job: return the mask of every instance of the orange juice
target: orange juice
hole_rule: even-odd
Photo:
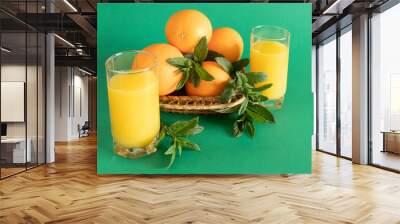
[[[112,76],[108,83],[108,92],[110,113],[111,127],[112,134],[115,144],[126,148],[139,147],[143,147],[149,144],[158,134],[160,127],[160,114],[159,105],[158,82],[155,72],[151,70],[130,74],[119,74]]]
[[[267,81],[258,84],[258,86],[267,84],[272,83],[272,87],[262,92],[266,96],[271,100],[275,100],[283,98],[286,92],[287,83],[288,61],[289,51],[286,45],[276,41],[266,40],[261,40],[252,44],[250,51],[250,70],[256,72],[263,72],[267,74]]]

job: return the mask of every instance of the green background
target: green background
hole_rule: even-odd
[[[98,174],[265,174],[288,173],[311,173],[311,139],[313,124],[313,98],[311,90],[311,4],[274,4],[252,3],[223,3],[177,4],[162,3],[110,4],[98,4],[98,49],[97,53],[98,71]],[[244,52],[243,57],[249,57],[249,46],[250,32],[252,27],[263,24],[280,26],[288,29],[291,34],[288,82],[288,88],[283,109],[273,112],[276,118],[277,123],[273,125],[256,124],[256,137],[252,139],[246,135],[237,139],[231,136],[233,120],[225,116],[200,116],[200,124],[206,128],[200,135],[192,137],[192,140],[200,145],[201,151],[184,150],[182,157],[177,157],[173,166],[169,169],[164,168],[168,165],[169,158],[163,154],[170,141],[165,141],[159,148],[158,152],[149,156],[135,160],[127,159],[114,155],[112,151],[112,140],[110,127],[105,69],[104,63],[106,59],[113,54],[124,50],[141,49],[150,44],[166,42],[164,31],[165,24],[169,17],[175,12],[184,9],[198,9],[209,17],[214,28],[228,26],[237,30],[242,36],[244,40]],[[162,113],[162,121],[169,122],[192,117],[182,115]]]

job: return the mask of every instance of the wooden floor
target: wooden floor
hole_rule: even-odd
[[[396,170],[400,170],[400,154],[397,154],[389,152],[382,152],[379,150],[374,150],[373,155],[373,163],[379,165],[386,167],[388,167]]]
[[[57,163],[40,167],[0,181],[0,223],[168,223],[332,223],[400,223],[400,175],[372,167],[353,165],[348,161],[321,153],[313,153],[313,175],[269,176],[112,176],[100,177],[96,175],[96,143],[94,137],[67,144],[58,144],[56,152]]]
[[[26,170],[24,166],[23,168],[1,168],[1,174],[2,176],[0,177],[6,177],[17,173],[22,172]]]

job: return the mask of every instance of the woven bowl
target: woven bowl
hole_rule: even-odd
[[[169,112],[187,114],[221,114],[221,112],[216,112],[219,110],[224,110],[232,108],[241,104],[245,99],[245,97],[240,95],[233,97],[230,101],[226,103],[222,103],[219,99],[219,97],[211,97],[189,96],[160,96],[160,106],[161,110],[165,112]]]

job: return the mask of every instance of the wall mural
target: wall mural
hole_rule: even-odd
[[[221,3],[187,4],[169,4],[141,3],[135,4],[98,4],[98,174],[254,174],[311,173],[311,138],[313,127],[313,98],[311,90],[311,4]]]

